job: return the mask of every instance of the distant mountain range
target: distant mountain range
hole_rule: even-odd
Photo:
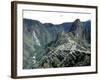
[[[23,19],[23,28],[24,50],[23,57],[24,55],[23,64],[24,62],[23,67],[25,69],[42,68],[61,67],[65,67],[82,66],[89,66],[91,61],[90,62],[91,58],[90,56],[91,50],[91,21],[89,20],[85,22],[82,22],[78,19],[77,19],[73,22],[65,22],[61,24],[43,23],[39,22],[41,21],[28,19]],[[37,63],[33,63],[33,57],[35,57],[35,62]]]

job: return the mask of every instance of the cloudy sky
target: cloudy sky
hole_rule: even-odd
[[[91,19],[91,14],[87,13],[80,13],[66,12],[50,12],[46,11],[48,12],[40,11],[23,11],[23,18],[31,19],[36,20],[38,20],[43,23],[47,23],[60,24],[64,22],[72,22],[76,19],[78,18],[79,19],[82,21],[92,20]]]

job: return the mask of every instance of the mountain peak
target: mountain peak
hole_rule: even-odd
[[[76,19],[73,23],[71,28],[70,31],[74,31],[78,29],[83,27],[83,23],[79,20],[81,19]]]
[[[73,32],[74,36],[76,36],[78,38],[82,38],[83,37],[83,33],[84,29],[83,24],[80,20],[81,19],[76,19],[72,24],[71,29],[70,27],[70,32]]]
[[[75,21],[80,22],[80,19],[76,19]]]

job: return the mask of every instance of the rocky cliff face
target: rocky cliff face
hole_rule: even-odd
[[[90,34],[91,32],[90,27],[88,23],[86,22],[82,22],[78,19],[77,19],[73,22],[68,23],[64,23],[57,25],[56,25],[49,23],[42,24],[41,22],[34,20],[32,20],[24,19],[23,23],[24,25],[24,51],[23,56],[24,54],[23,64],[24,62],[23,68],[25,69],[40,68],[44,68],[61,67],[65,67],[82,66],[87,66],[91,65],[91,38],[90,40],[91,36]],[[35,56],[35,60],[33,61],[33,57]],[[34,61],[36,62],[34,63],[33,63]],[[88,24],[88,28],[87,26]]]

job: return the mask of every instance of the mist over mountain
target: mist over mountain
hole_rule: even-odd
[[[91,61],[91,21],[89,20],[85,22],[82,22],[78,19],[77,19],[73,22],[65,22],[61,24],[43,23],[39,22],[41,21],[28,19],[23,19],[23,37],[24,41],[23,46],[24,46],[24,50],[23,57],[24,55],[23,64],[23,69],[27,69],[42,68],[62,67],[66,67],[81,66],[89,66]]]

